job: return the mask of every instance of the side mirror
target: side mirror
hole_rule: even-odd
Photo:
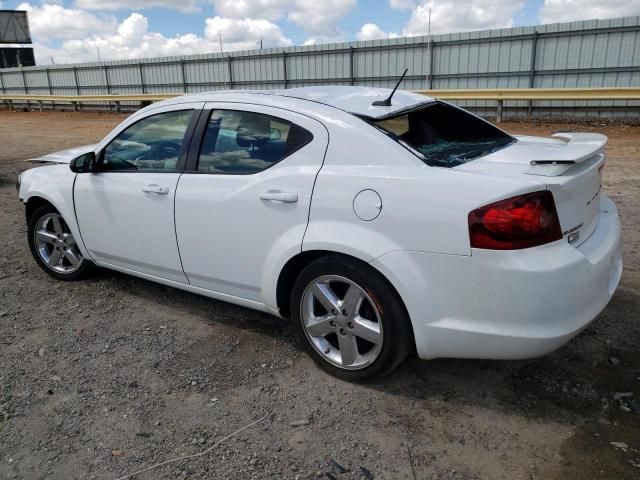
[[[79,173],[94,172],[96,168],[96,157],[94,152],[89,152],[75,158],[70,162],[69,166],[72,172]]]

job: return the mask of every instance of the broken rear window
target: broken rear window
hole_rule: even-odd
[[[441,103],[433,103],[421,108],[381,120],[369,120],[370,123],[412,151],[428,165],[448,168],[457,166],[496,151],[512,143],[515,139],[487,122],[453,106]]]

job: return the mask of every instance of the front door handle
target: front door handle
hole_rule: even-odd
[[[276,201],[286,203],[294,203],[298,201],[298,196],[296,193],[292,193],[279,191],[268,191],[260,194],[259,198],[262,200],[271,201]]]
[[[151,184],[142,188],[142,191],[146,193],[152,193],[160,195],[165,195],[169,193],[169,187],[157,185],[158,184]]]

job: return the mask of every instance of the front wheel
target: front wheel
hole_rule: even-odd
[[[337,377],[351,381],[364,381],[382,377],[400,364],[410,350],[411,332],[408,316],[398,295],[393,288],[381,274],[365,263],[348,257],[336,256],[327,256],[313,262],[300,273],[293,287],[290,309],[294,326],[301,341],[312,358],[326,371]]]
[[[85,277],[93,265],[90,261],[84,259],[68,226],[64,219],[52,205],[42,205],[32,214],[28,221],[28,243],[33,256],[40,267],[47,273],[55,278],[63,280],[75,280]]]

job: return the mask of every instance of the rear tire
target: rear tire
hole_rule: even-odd
[[[348,381],[361,382],[378,379],[394,370],[406,357],[411,350],[412,335],[409,317],[399,296],[391,285],[380,273],[364,262],[348,257],[330,255],[319,259],[311,263],[299,274],[293,286],[290,307],[293,326],[306,351],[321,368],[332,375]]]
[[[52,205],[46,204],[37,208],[28,220],[28,241],[31,252],[38,265],[51,276],[60,280],[79,280],[87,277],[94,267],[93,263],[82,256],[64,218],[60,214]]]

